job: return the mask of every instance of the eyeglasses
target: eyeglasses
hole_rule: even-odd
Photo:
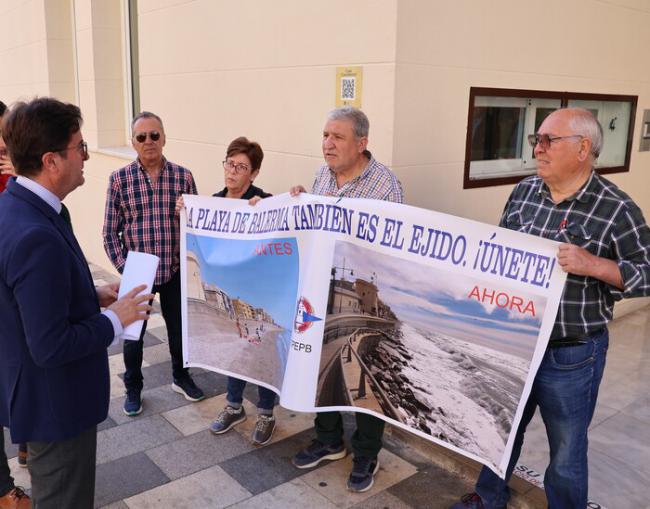
[[[527,136],[528,142],[534,148],[538,143],[543,150],[548,150],[553,142],[564,139],[577,138],[585,138],[581,135],[575,135],[561,136],[553,137],[547,134],[532,134]]]
[[[88,158],[88,146],[86,142],[85,141],[81,141],[78,145],[64,148],[65,149],[58,150],[55,152],[65,152],[72,149],[77,149],[81,154],[84,158]]]
[[[243,163],[235,163],[231,160],[225,160],[222,162],[224,170],[229,170],[233,171],[237,174],[245,173],[250,170],[249,166]]]
[[[148,135],[153,142],[155,142],[159,140],[161,136],[160,132],[156,131],[149,131],[151,132],[146,133],[148,132],[139,133],[134,136],[135,140],[140,143],[144,143],[146,140]]]

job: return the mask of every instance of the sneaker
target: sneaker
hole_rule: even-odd
[[[19,487],[15,487],[6,494],[0,498],[0,509],[32,509],[32,504],[29,496],[25,493],[23,489]]]
[[[245,408],[241,407],[237,410],[228,404],[220,413],[210,427],[210,431],[214,434],[221,434],[226,432],[236,425],[246,420]]]
[[[353,457],[353,468],[347,482],[347,486],[350,491],[357,492],[364,492],[369,490],[374,484],[374,477],[379,469],[378,457]]]
[[[275,427],[276,421],[274,415],[263,414],[259,414],[257,420],[255,428],[252,434],[252,440],[254,445],[264,445],[270,441]]]
[[[197,387],[192,378],[188,374],[188,376],[181,379],[174,379],[174,380],[171,386],[173,391],[183,395],[187,401],[197,402],[205,399],[205,395],[201,389]]]
[[[292,464],[298,468],[304,469],[314,467],[324,460],[337,460],[342,459],[347,455],[347,451],[342,441],[337,444],[328,445],[314,439],[311,444],[293,457]]]
[[[127,393],[123,409],[124,413],[128,416],[136,416],[142,412],[142,405],[141,390],[137,389],[127,389]]]
[[[27,468],[27,459],[28,455],[27,450],[22,450],[22,446],[18,452],[17,461],[18,459],[18,465],[23,468]]]
[[[461,501],[453,505],[448,509],[486,509],[480,496],[475,492],[464,495],[461,497]],[[504,506],[498,509],[506,509],[506,506]]]

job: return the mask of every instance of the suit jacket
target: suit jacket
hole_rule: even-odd
[[[0,424],[10,427],[13,442],[41,441],[46,442],[60,441],[74,436],[106,419],[109,400],[109,376],[107,350],[115,335],[110,319],[101,314],[96,291],[84,256],[68,224],[41,198],[12,180],[0,197],[0,346]]]

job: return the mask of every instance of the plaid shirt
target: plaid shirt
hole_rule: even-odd
[[[540,177],[535,176],[524,179],[514,189],[506,205],[499,226],[562,242],[575,244],[595,255],[617,261],[625,289],[621,291],[595,278],[568,274],[551,338],[578,337],[592,333],[606,326],[612,315],[614,301],[626,297],[646,296],[650,294],[650,231],[640,210],[631,198],[610,181],[593,172],[588,181],[576,194],[558,204],[553,203],[549,190]]]
[[[330,196],[375,199],[403,203],[403,194],[401,184],[395,175],[385,166],[375,160],[370,152],[366,150],[365,154],[369,159],[369,163],[360,175],[338,188],[334,172],[326,165],[322,166],[318,171],[312,187],[312,194]]]
[[[191,172],[187,169],[163,159],[164,165],[157,182],[153,184],[145,170],[137,160],[128,165],[113,172],[110,176],[106,204],[103,230],[104,248],[116,269],[121,273],[129,250],[143,252],[160,256],[160,262],[154,283],[158,285],[169,281],[179,268],[180,250],[180,232],[179,217],[175,213],[175,205],[177,198],[184,194],[197,194],[196,186]]]

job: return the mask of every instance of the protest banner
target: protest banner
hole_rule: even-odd
[[[260,201],[255,207],[242,200],[186,195],[181,224],[181,269],[183,301],[183,353],[187,365],[205,368],[259,384],[278,392],[281,406],[298,411],[350,410],[368,413],[485,464],[503,477],[521,414],[552,329],[566,275],[556,263],[557,242],[440,213],[384,201],[284,194]]]

